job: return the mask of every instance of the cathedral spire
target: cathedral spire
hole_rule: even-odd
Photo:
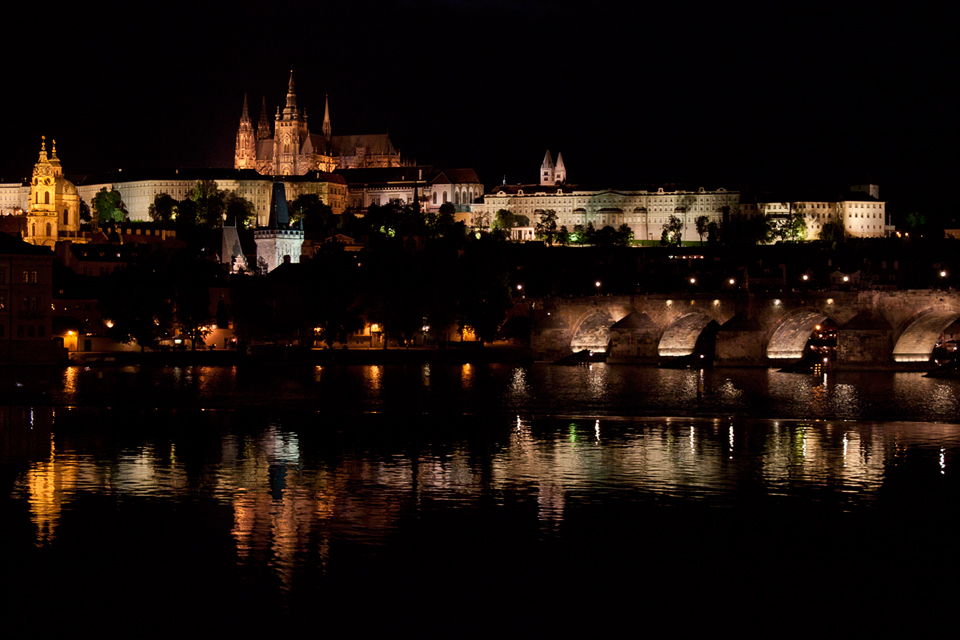
[[[47,162],[48,161],[45,145],[45,136],[41,136],[41,150],[40,150],[38,162]]]
[[[293,75],[293,69],[291,71],[288,87],[288,92],[286,98],[286,106],[283,112],[285,119],[291,118],[297,116],[296,98]]]
[[[257,139],[261,140],[271,138],[271,133],[270,124],[264,95],[262,100],[262,104],[260,117],[257,129]]]
[[[322,132],[325,138],[328,140],[331,138],[332,133],[332,129],[330,120],[329,107],[329,99],[327,94],[325,97],[325,108],[323,121],[322,128]]]
[[[244,99],[241,118],[241,124],[245,123],[251,123],[248,110],[248,97],[246,93],[244,95]]]

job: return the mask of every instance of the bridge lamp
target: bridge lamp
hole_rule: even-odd
[[[728,284],[732,286],[736,284],[736,283],[735,279],[731,278],[728,280]]]
[[[689,281],[691,285],[696,284],[696,278],[692,277],[689,280]]]
[[[803,274],[802,276],[802,280],[804,281],[808,281],[809,280],[809,276],[807,274]]]
[[[780,306],[781,302],[779,299],[775,299],[774,302],[773,300],[774,306]]]
[[[826,302],[827,302],[828,305],[832,305],[834,301],[834,299],[830,298],[828,298]]]
[[[595,284],[595,286],[598,290],[601,286],[601,282],[600,281],[596,281]]]
[[[846,276],[846,274],[843,278],[843,282],[849,282],[849,276]]]
[[[940,271],[940,276],[941,278],[945,278],[947,276],[947,272],[945,270],[941,270],[943,271]]]

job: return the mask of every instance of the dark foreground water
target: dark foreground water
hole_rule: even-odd
[[[2,607],[6,632],[43,636],[63,632],[116,636],[309,634],[328,635],[557,637],[631,635],[780,637],[951,632],[955,629],[960,561],[960,435],[957,382],[924,379],[917,374],[846,374],[817,378],[751,370],[671,371],[637,367],[464,366],[441,368],[422,365],[291,369],[141,368],[5,371],[0,380],[12,404],[0,410],[0,544],[5,592]]]

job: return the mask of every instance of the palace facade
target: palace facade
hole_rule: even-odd
[[[598,230],[606,226],[617,228],[625,224],[633,231],[635,240],[660,241],[664,225],[673,215],[684,222],[682,241],[700,240],[696,227],[696,219],[705,215],[708,222],[721,223],[725,217],[752,217],[760,215],[777,218],[799,213],[805,217],[807,241],[817,239],[823,226],[831,222],[842,226],[846,235],[854,238],[883,237],[893,229],[886,221],[885,203],[879,199],[879,191],[876,185],[856,185],[846,194],[831,198],[797,200],[760,194],[741,202],[741,193],[723,188],[687,190],[658,188],[654,190],[585,189],[566,182],[566,170],[560,155],[555,165],[548,150],[540,167],[540,184],[500,185],[483,197],[483,202],[473,204],[471,223],[476,227],[490,226],[500,209],[528,217],[531,226],[514,234],[518,238],[529,239],[540,211],[551,210],[556,211],[558,228],[564,225],[571,233],[575,226],[592,224]]]

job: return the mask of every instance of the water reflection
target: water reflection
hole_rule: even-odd
[[[158,411],[22,408],[1,411],[5,507],[7,529],[30,528],[30,547],[50,552],[75,573],[80,554],[122,567],[129,558],[161,557],[182,580],[202,581],[213,572],[280,596],[287,607],[301,600],[317,607],[309,589],[350,583],[354,589],[378,588],[361,577],[367,572],[380,578],[435,568],[431,576],[468,582],[485,571],[497,576],[490,589],[530,579],[529,552],[542,549],[590,550],[590,561],[613,572],[624,558],[647,568],[650,548],[664,549],[663,569],[679,560],[672,536],[686,536],[685,541],[755,539],[752,527],[781,511],[812,514],[808,522],[821,522],[825,513],[853,514],[874,526],[876,515],[921,501],[942,511],[956,510],[960,426],[943,424],[673,417],[669,418],[541,417],[526,414],[403,418],[389,414],[338,416],[303,411],[268,417],[243,411]],[[723,521],[734,529],[712,528],[707,513],[762,513],[758,520]],[[190,555],[162,555],[164,543],[183,538],[204,551]],[[118,537],[85,533],[102,527],[104,519],[125,529],[122,550],[113,549]],[[728,551],[741,562],[755,550],[746,543]],[[136,537],[159,526],[165,533],[142,542]],[[696,514],[673,529],[664,524],[685,513]],[[564,566],[562,557],[548,556],[548,566]],[[685,552],[710,556],[712,551],[684,547]],[[386,599],[404,591],[392,582]],[[792,558],[793,548],[773,558]]]

